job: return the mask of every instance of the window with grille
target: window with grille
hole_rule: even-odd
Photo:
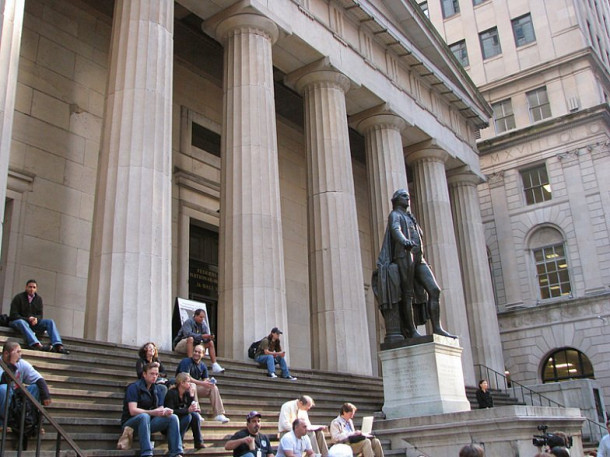
[[[450,45],[449,47],[452,52],[458,61],[465,67],[469,66],[469,62],[468,55],[465,40],[463,40]]]
[[[530,13],[514,19],[511,21],[512,23],[513,32],[516,46],[519,47],[536,41],[534,29],[531,17]]]
[[[530,115],[533,122],[539,121],[543,119],[551,117],[551,110],[546,87],[542,87],[526,93]]]
[[[546,167],[543,163],[542,165],[520,171],[522,179],[525,198],[527,205],[531,205],[546,201],[551,200],[552,196],[551,188]]]
[[[575,379],[589,378],[594,379],[594,373],[592,365],[588,357],[580,351],[570,348],[562,348],[552,353],[545,361],[542,367],[542,379],[543,383],[552,382],[558,382]]]
[[[540,291],[540,297],[542,300],[570,295],[571,291],[570,279],[567,261],[565,254],[565,250],[564,243],[538,248],[533,250],[534,259],[536,264],[537,277]]]
[[[510,130],[515,128],[515,120],[511,100],[507,99],[502,101],[492,104],[493,114],[496,133],[501,133],[505,131]]]
[[[441,4],[444,18],[448,18],[457,14],[460,12],[459,4],[458,0],[441,0]]]
[[[502,53],[498,32],[496,27],[480,32],[479,36],[482,53],[484,59],[488,59]]]

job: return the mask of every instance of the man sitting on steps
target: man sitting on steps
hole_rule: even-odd
[[[215,420],[225,424],[231,420],[224,415],[225,411],[219,391],[214,380],[209,379],[207,367],[202,361],[204,348],[201,344],[194,347],[192,357],[184,358],[179,364],[176,370],[176,376],[180,373],[187,373],[191,376],[191,381],[196,387],[196,392],[199,397],[208,397],[210,400]]]
[[[220,373],[226,371],[217,363],[214,342],[215,335],[211,334],[206,322],[206,314],[204,309],[197,309],[194,313],[193,317],[186,320],[173,342],[173,350],[178,353],[185,354],[189,357],[193,357],[193,350],[195,345],[202,344],[209,352],[213,373]]]

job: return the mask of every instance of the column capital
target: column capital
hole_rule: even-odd
[[[356,129],[359,133],[364,134],[374,128],[387,128],[401,132],[409,125],[404,119],[393,112],[386,104],[383,104],[366,110],[349,117],[348,121],[352,127]]]
[[[349,78],[334,67],[331,63],[329,58],[326,57],[303,67],[287,75],[285,79],[286,84],[294,89],[302,95],[307,88],[314,84],[331,86],[341,89],[345,94],[349,90],[352,84]]]
[[[448,160],[450,156],[447,151],[438,146],[434,140],[429,140],[406,148],[405,153],[407,164],[410,166],[420,161],[427,160],[444,163]]]
[[[208,33],[224,44],[231,33],[237,30],[249,30],[253,33],[264,35],[274,44],[279,37],[279,29],[276,23],[272,20],[255,12],[241,11],[237,13],[227,16],[215,17],[213,20],[204,22],[202,28]]]
[[[485,181],[469,169],[463,167],[457,170],[453,170],[447,173],[447,180],[450,187],[460,185],[469,185],[475,187]]]

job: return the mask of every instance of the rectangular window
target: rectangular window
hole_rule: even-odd
[[[221,157],[221,136],[195,122],[192,122],[192,131],[191,144],[196,147],[216,156]]]
[[[429,14],[428,3],[427,1],[424,1],[419,3],[419,6],[423,12],[425,16],[429,18]]]
[[[444,18],[448,18],[457,14],[460,12],[459,4],[458,0],[441,0],[441,4]]]
[[[495,56],[500,54],[502,52],[498,34],[497,27],[495,27],[482,32],[479,35],[482,53],[484,59],[488,59]]]
[[[495,125],[496,133],[501,133],[505,131],[510,130],[515,128],[515,122],[511,99],[507,99],[502,101],[492,104],[494,121]]]
[[[469,62],[468,55],[465,40],[463,40],[450,45],[449,47],[452,52],[458,61],[465,67],[469,66]]]
[[[571,294],[571,286],[566,256],[563,243],[533,250],[536,266],[538,282],[542,299],[547,299]]]
[[[551,117],[550,103],[549,102],[546,87],[542,87],[526,93],[530,115],[532,121],[536,122],[546,118]]]
[[[531,15],[529,13],[527,14],[512,20],[512,25],[515,41],[516,46],[519,47],[536,41]]]
[[[548,176],[545,164],[521,171],[521,175],[523,184],[525,198],[527,205],[530,205],[546,201],[551,200],[552,196],[551,188],[548,177]]]

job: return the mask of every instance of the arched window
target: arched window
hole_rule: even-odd
[[[542,368],[542,379],[543,383],[550,382],[558,382],[568,380],[586,378],[594,378],[593,366],[585,354],[575,349],[569,348],[562,348],[552,353],[545,361]]]
[[[565,243],[562,234],[557,230],[551,227],[544,227],[537,230],[529,239],[529,247],[533,255],[533,259],[535,266],[537,280],[540,292],[540,297],[542,300],[570,295],[572,291],[566,254]]]

